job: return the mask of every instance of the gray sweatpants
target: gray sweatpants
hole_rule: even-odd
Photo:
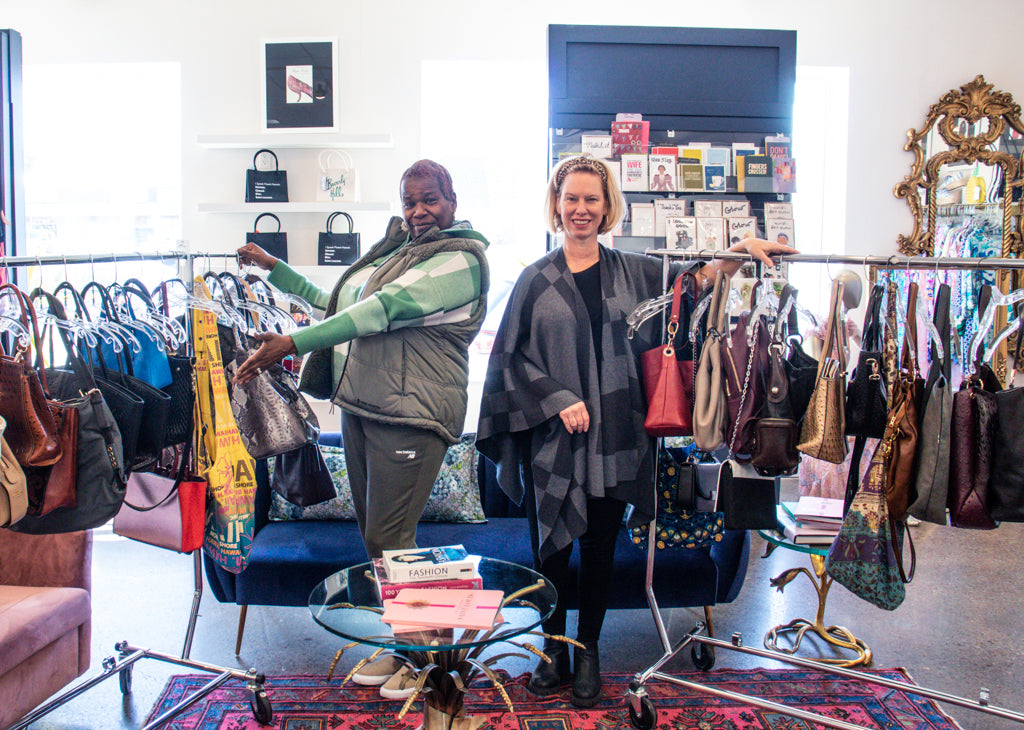
[[[370,558],[380,557],[383,550],[416,548],[416,528],[447,450],[447,444],[438,434],[425,429],[379,422],[342,411],[342,426],[345,459],[352,493],[354,509],[367,553]]]

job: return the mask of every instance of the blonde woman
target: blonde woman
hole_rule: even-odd
[[[495,338],[485,382],[477,440],[479,450],[498,464],[501,488],[517,503],[526,499],[536,567],[557,587],[560,606],[543,628],[548,635],[566,633],[566,598],[570,592],[579,592],[578,639],[586,648],[574,648],[573,705],[593,707],[601,696],[598,643],[610,591],[615,542],[627,503],[634,505],[633,524],[648,522],[654,512],[654,447],[643,427],[646,409],[639,363],[639,353],[660,343],[662,333],[653,318],[631,339],[627,339],[625,318],[640,301],[662,294],[662,267],[659,259],[602,246],[597,236],[615,228],[626,207],[617,180],[603,160],[582,156],[564,159],[555,170],[547,187],[547,215],[550,228],[563,236],[562,244],[525,269],[518,279]],[[553,693],[571,676],[567,645],[548,640],[543,649],[554,661],[539,663],[530,680],[531,690],[540,695]],[[792,248],[750,238],[729,250],[750,253],[772,266],[771,254],[790,253]],[[717,261],[696,270],[702,286],[714,280],[715,266],[733,274],[741,262]],[[580,575],[571,577],[568,569],[573,543],[580,542]],[[670,272],[673,277],[685,268],[676,263]]]

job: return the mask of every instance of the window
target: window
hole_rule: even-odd
[[[180,63],[115,63],[24,66],[25,180],[27,255],[130,253],[173,250],[181,235],[181,116]],[[136,276],[148,285],[176,275],[174,262],[146,262],[138,264],[73,265],[66,272],[56,265],[30,270],[26,287],[51,287],[68,277],[76,287],[94,278],[104,283]]]

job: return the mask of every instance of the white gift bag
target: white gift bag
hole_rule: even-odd
[[[320,169],[317,191],[317,200],[335,202],[357,202],[359,198],[358,174],[348,153],[338,150],[323,150],[318,157]]]

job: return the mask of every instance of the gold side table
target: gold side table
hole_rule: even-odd
[[[817,609],[814,621],[798,618],[769,630],[764,637],[764,646],[768,649],[788,654],[796,654],[806,634],[811,632],[829,645],[836,648],[841,655],[832,657],[814,656],[809,658],[826,664],[843,667],[852,667],[871,664],[872,652],[863,640],[856,638],[848,628],[836,625],[825,626],[824,615],[828,593],[833,581],[824,568],[828,547],[823,545],[797,545],[778,532],[759,529],[758,533],[767,543],[762,558],[766,558],[778,547],[809,555],[812,570],[802,567],[788,569],[771,580],[771,585],[781,592],[797,576],[804,575],[814,584],[818,601]],[[790,637],[784,646],[779,644],[779,638]]]

